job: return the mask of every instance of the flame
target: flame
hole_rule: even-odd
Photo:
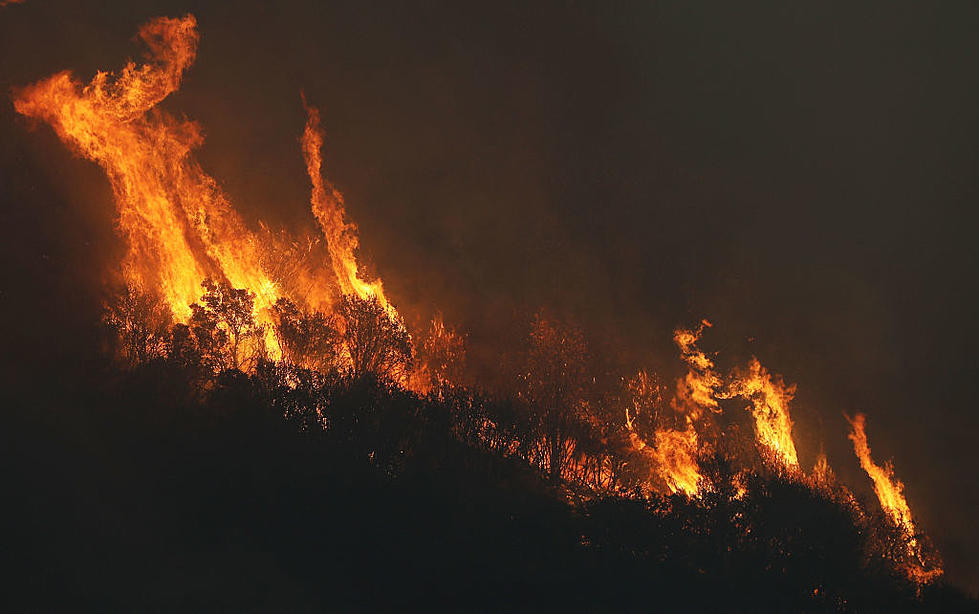
[[[852,419],[846,417],[852,428],[848,437],[853,442],[855,453],[859,460],[861,466],[870,477],[874,484],[874,489],[882,507],[889,516],[910,535],[914,535],[914,526],[909,506],[903,494],[904,484],[895,477],[892,465],[887,462],[882,468],[873,461],[865,430],[865,415],[858,413]]]
[[[681,492],[689,496],[693,496],[699,493],[699,485],[701,478],[697,457],[698,451],[698,434],[691,424],[683,431],[675,430],[657,430],[655,434],[656,458],[661,469],[662,476],[666,481],[669,487],[674,493]]]
[[[366,282],[360,278],[355,253],[359,243],[356,226],[347,221],[342,194],[323,178],[321,171],[322,161],[323,132],[320,127],[319,111],[308,104],[303,93],[302,102],[307,114],[307,120],[302,139],[302,148],[312,186],[311,201],[312,210],[326,237],[331,264],[341,290],[344,294],[354,294],[363,299],[376,297],[385,308],[391,309],[380,281]]]
[[[651,460],[656,474],[665,481],[671,493],[681,493],[691,497],[699,494],[701,478],[697,457],[699,452],[697,431],[690,425],[683,431],[671,429],[658,429],[654,435],[654,446],[650,446],[635,432],[632,420],[627,409],[626,414],[626,426],[629,433],[630,444],[634,450],[648,456]]]
[[[904,484],[895,476],[892,464],[888,461],[882,467],[874,462],[865,431],[865,415],[859,412],[852,418],[845,416],[852,429],[848,436],[853,443],[855,453],[861,466],[872,480],[875,493],[883,510],[906,535],[909,556],[912,561],[907,570],[909,577],[919,582],[928,582],[941,575],[943,571],[939,565],[929,569],[921,563],[922,557],[921,545],[918,541],[910,507],[904,495]]]
[[[676,396],[671,404],[678,413],[687,414],[693,421],[701,416],[701,410],[705,408],[715,412],[720,412],[715,390],[721,385],[721,380],[714,370],[714,362],[703,352],[697,346],[705,327],[713,326],[708,320],[703,320],[696,330],[677,328],[674,334],[674,340],[680,350],[681,357],[689,368],[687,374],[677,382]]]
[[[466,353],[464,337],[446,325],[441,312],[436,312],[431,321],[427,332],[422,333],[417,347],[416,365],[407,383],[407,387],[418,394],[424,395],[434,392],[441,395],[446,385],[461,385],[461,368],[465,361]]]
[[[49,123],[63,142],[83,157],[100,164],[110,180],[118,213],[118,225],[129,246],[120,270],[124,279],[133,286],[158,289],[178,321],[187,321],[192,313],[189,306],[200,298],[202,279],[221,279],[255,294],[255,319],[265,326],[265,347],[274,359],[281,355],[273,329],[272,305],[300,280],[306,293],[290,298],[320,309],[332,307],[332,287],[314,273],[303,270],[275,276],[269,271],[284,269],[265,253],[279,244],[299,244],[288,240],[267,241],[275,235],[263,226],[264,236],[251,232],[213,178],[205,173],[191,153],[203,143],[201,127],[193,121],[178,119],[158,108],[159,103],[179,88],[184,73],[195,61],[199,39],[195,17],[188,15],[181,18],[156,18],[140,28],[138,36],[148,49],[146,64],[129,63],[116,75],[101,71],[85,86],[65,71],[15,92],[14,106],[20,114]],[[327,240],[330,264],[339,291],[365,298],[375,297],[391,314],[397,314],[385,296],[380,281],[367,282],[360,278],[355,253],[358,244],[356,227],[346,219],[342,195],[321,176],[323,138],[317,111],[302,98],[308,117],[301,144],[312,184],[311,208]]]
[[[60,139],[77,154],[101,166],[110,182],[118,215],[118,226],[129,247],[119,271],[131,287],[156,289],[179,322],[188,320],[205,278],[219,279],[255,294],[255,319],[265,326],[265,345],[273,359],[282,356],[273,330],[273,305],[283,295],[317,308],[331,308],[335,292],[376,300],[395,317],[398,312],[385,296],[382,282],[363,279],[356,256],[359,243],[357,227],[348,219],[342,194],[323,176],[323,137],[319,112],[302,97],[307,119],[300,143],[311,184],[310,207],[326,240],[331,279],[325,280],[304,263],[313,246],[276,235],[263,226],[261,236],[250,230],[214,179],[203,170],[191,153],[203,143],[202,128],[193,121],[177,118],[160,109],[159,104],[179,88],[183,76],[195,60],[199,41],[196,19],[190,14],[181,18],[157,18],[141,27],[137,36],[148,48],[146,64],[127,63],[117,74],[100,71],[85,85],[66,70],[15,92],[14,107],[19,114],[50,124]],[[651,458],[656,474],[671,492],[695,497],[708,487],[698,461],[713,440],[708,439],[711,414],[722,412],[720,401],[738,397],[749,401],[757,441],[785,468],[799,470],[789,409],[795,390],[753,357],[746,367],[722,378],[712,359],[697,346],[710,321],[704,320],[695,330],[677,329],[673,338],[689,370],[678,381],[670,404],[682,426],[652,429],[652,446],[638,434],[628,409],[625,423],[633,449]],[[909,576],[922,583],[942,574],[941,566],[924,564],[910,509],[890,463],[880,466],[873,461],[864,428],[865,416],[858,414],[849,420],[855,453],[871,480],[883,510],[907,536],[908,554],[917,563],[909,566]],[[426,391],[445,382],[449,367],[465,358],[461,337],[445,327],[439,314],[432,324],[428,352],[429,381],[416,377],[416,389]],[[833,476],[825,455],[820,453],[812,472],[815,483],[827,484]],[[633,385],[635,395],[646,396],[654,392],[648,375],[643,371]],[[291,247],[278,264],[266,257],[269,248]],[[298,278],[307,291],[301,296],[289,296]],[[738,498],[746,493],[743,476],[735,478]],[[567,457],[575,457],[576,441],[564,442]],[[601,468],[598,479],[600,483],[611,475]],[[0,0],[1,7],[23,0]],[[292,253],[303,255],[300,264]]]
[[[128,240],[129,250],[122,267],[127,280],[139,286],[158,288],[179,320],[190,318],[189,305],[199,298],[201,281],[207,277],[223,278],[234,286],[255,292],[258,316],[278,299],[275,283],[260,269],[257,243],[212,177],[207,175],[189,153],[203,142],[200,125],[175,118],[154,107],[177,89],[184,73],[195,59],[198,41],[194,16],[175,19],[159,18],[141,27],[138,37],[149,47],[149,62],[139,67],[130,61],[117,76],[101,71],[84,87],[66,71],[18,91],[14,103],[18,113],[48,122],[65,143],[82,156],[99,164],[108,175],[116,201],[119,228]]]
[[[691,497],[700,494],[702,478],[698,459],[701,453],[701,444],[695,424],[701,419],[703,407],[716,411],[718,407],[713,395],[713,389],[719,382],[712,370],[713,362],[695,346],[705,326],[711,326],[705,319],[696,331],[678,329],[674,337],[683,358],[690,367],[686,376],[678,380],[676,393],[670,404],[675,412],[682,417],[685,424],[684,429],[658,428],[653,433],[653,446],[648,445],[635,431],[631,414],[626,409],[626,426],[633,449],[646,455],[651,459],[656,474],[665,482],[671,493],[681,493]],[[637,413],[641,410],[638,400],[657,392],[647,372],[643,369],[628,383],[633,399],[633,408]]]
[[[720,412],[715,390],[721,385],[721,379],[714,370],[714,363],[697,345],[705,328],[713,325],[705,319],[696,330],[679,328],[675,331],[674,340],[680,351],[681,357],[689,367],[685,376],[677,380],[675,393],[670,404],[677,416],[681,417],[685,428],[655,428],[652,439],[654,445],[650,446],[635,432],[632,418],[626,409],[626,426],[633,449],[646,455],[651,459],[656,473],[666,484],[671,492],[694,496],[700,494],[703,480],[698,460],[705,447],[698,433],[698,425],[705,420],[704,408],[713,412]],[[647,372],[641,371],[629,384],[634,397],[644,394],[649,385]],[[639,407],[633,406],[638,413]]]
[[[677,390],[672,405],[677,412],[686,415],[692,423],[701,418],[703,408],[721,414],[719,400],[738,397],[751,401],[750,410],[754,419],[756,439],[784,467],[794,470],[799,468],[798,456],[792,435],[792,423],[789,412],[789,406],[796,388],[785,385],[781,378],[768,372],[756,358],[752,358],[746,369],[734,371],[729,378],[730,382],[726,386],[722,385],[722,377],[716,372],[714,363],[697,345],[705,328],[712,326],[708,320],[704,320],[696,330],[676,329],[674,338],[683,359],[689,367],[687,374],[677,382]]]
[[[742,397],[752,402],[750,409],[755,421],[755,431],[758,442],[773,454],[775,458],[786,468],[798,469],[799,465],[798,457],[792,434],[792,423],[789,412],[789,404],[793,397],[795,390],[794,386],[786,386],[780,377],[771,375],[756,358],[751,358],[747,371],[736,375],[726,395]]]
[[[827,484],[833,480],[833,473],[828,461],[826,454],[821,450],[817,457],[812,470],[812,478],[818,484]]]

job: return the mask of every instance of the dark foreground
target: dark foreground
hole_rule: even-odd
[[[621,496],[584,499],[548,482],[525,466],[466,441],[457,405],[418,398],[367,380],[335,380],[322,390],[333,428],[314,428],[300,398],[276,385],[273,376],[223,375],[201,396],[177,367],[161,361],[122,375],[94,359],[50,374],[43,385],[12,382],[5,390],[2,437],[5,611],[413,611],[976,612],[976,603],[940,583],[919,592],[867,552],[868,532],[833,498],[776,476],[754,478],[742,500],[722,492],[699,501]]]

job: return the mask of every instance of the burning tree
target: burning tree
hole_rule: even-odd
[[[873,460],[865,429],[865,415],[858,413],[852,418],[845,416],[852,429],[847,437],[853,442],[854,450],[862,468],[871,479],[883,512],[897,531],[887,539],[880,541],[898,544],[898,548],[892,548],[888,557],[897,562],[899,567],[903,568],[910,578],[919,582],[929,582],[943,573],[942,565],[936,553],[923,546],[922,540],[923,536],[918,534],[912,516],[910,507],[903,492],[905,486],[895,475],[893,466],[889,461],[882,466]]]
[[[533,323],[523,379],[522,395],[535,412],[539,427],[540,447],[537,461],[553,481],[559,480],[573,456],[575,444],[575,433],[581,425],[581,415],[587,379],[586,366],[587,350],[582,332],[574,327],[555,322],[538,313]]]
[[[295,365],[324,372],[336,368],[341,342],[335,319],[319,311],[306,311],[291,300],[283,297],[278,300],[274,306],[275,322],[275,331],[283,359]]]
[[[247,290],[233,287],[226,282],[206,279],[201,284],[205,291],[199,302],[190,305],[191,310],[190,327],[198,344],[204,362],[217,370],[235,369],[245,371],[253,368],[263,353],[265,328],[255,320],[255,295]]]
[[[400,381],[411,371],[413,355],[410,336],[399,316],[384,306],[376,296],[361,298],[355,295],[347,294],[342,297],[336,310],[343,323],[343,340],[350,359],[350,372],[355,378],[369,373],[383,380]]]
[[[135,284],[127,284],[115,290],[105,304],[104,322],[112,334],[117,356],[122,362],[131,368],[154,358],[162,357],[167,351],[167,345],[172,318],[169,306],[159,296],[147,291]]]
[[[445,325],[440,312],[432,319],[429,329],[423,334],[416,355],[418,366],[412,376],[410,387],[415,390],[424,393],[432,392],[441,396],[448,385],[459,385],[464,381],[465,345],[463,337]]]

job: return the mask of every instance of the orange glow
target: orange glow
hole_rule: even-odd
[[[20,115],[49,124],[63,143],[79,156],[99,165],[109,179],[116,209],[118,230],[128,246],[117,273],[130,286],[160,293],[160,313],[170,310],[175,321],[187,323],[202,292],[202,280],[217,280],[254,294],[254,319],[265,328],[253,339],[264,339],[264,355],[278,360],[283,356],[274,330],[276,302],[331,313],[339,295],[370,299],[397,322],[407,357],[417,350],[416,371],[409,376],[410,360],[399,364],[396,382],[419,394],[444,395],[450,385],[469,381],[462,369],[466,356],[464,337],[445,325],[439,313],[417,345],[411,340],[380,279],[367,280],[357,261],[358,228],[347,216],[343,195],[323,176],[323,135],[319,111],[301,97],[307,118],[300,144],[311,187],[310,206],[327,252],[317,251],[318,240],[301,240],[261,225],[258,231],[248,227],[216,181],[204,171],[192,153],[204,143],[201,125],[160,110],[159,104],[178,89],[184,75],[196,59],[199,37],[194,16],[179,18],[157,18],[141,27],[137,36],[148,49],[144,65],[130,61],[118,73],[98,72],[86,85],[66,70],[14,92],[14,107]],[[698,345],[710,322],[704,319],[696,329],[676,329],[673,339],[687,368],[668,404],[673,414],[668,421],[657,413],[667,406],[655,379],[643,370],[630,382],[631,404],[616,396],[602,407],[602,420],[586,415],[593,428],[604,427],[600,446],[589,449],[584,438],[563,437],[548,451],[539,443],[537,457],[552,462],[560,455],[568,475],[585,475],[594,485],[614,484],[618,476],[604,456],[617,456],[626,446],[620,420],[622,406],[626,405],[626,431],[631,449],[644,456],[642,486],[694,497],[714,488],[707,460],[719,449],[721,403],[741,399],[753,420],[755,439],[764,456],[798,477],[802,477],[789,408],[796,390],[753,357],[746,366],[724,374]],[[890,463],[880,466],[873,461],[865,432],[865,416],[852,417],[849,436],[862,468],[870,477],[883,510],[906,535],[913,579],[925,583],[942,574],[942,567],[924,563],[907,499]],[[819,453],[808,484],[814,488],[835,483],[826,455]],[[570,356],[585,353],[552,328],[542,328],[533,334],[550,336]],[[547,368],[576,382],[578,373],[564,362]],[[588,415],[584,392],[563,408]],[[747,495],[746,477],[738,473],[733,482],[738,499]],[[501,438],[500,448],[512,452],[527,443]],[[350,323],[334,317],[329,324],[349,333],[357,331]],[[346,340],[348,353],[337,358],[352,365],[351,342]],[[565,393],[546,393],[565,402]],[[0,0],[1,7],[24,0]],[[642,414],[644,427],[637,429],[635,421]]]
[[[461,369],[465,361],[466,352],[464,338],[454,330],[446,326],[442,315],[439,311],[431,320],[428,331],[422,334],[417,348],[416,365],[407,382],[407,387],[418,394],[441,393],[447,385],[461,383]]]
[[[728,395],[740,397],[751,401],[750,410],[755,421],[755,431],[758,442],[773,455],[785,468],[798,469],[799,463],[796,449],[792,435],[792,423],[789,413],[789,404],[793,397],[795,390],[794,386],[786,386],[780,377],[771,375],[755,357],[749,363],[747,371],[737,373],[728,390]]]
[[[754,419],[756,439],[783,466],[790,469],[799,469],[798,457],[792,434],[792,423],[789,412],[789,404],[794,394],[794,387],[786,386],[780,377],[771,375],[755,357],[749,363],[747,369],[734,371],[727,385],[722,385],[722,378],[715,370],[715,363],[697,345],[705,328],[712,325],[706,320],[695,330],[677,329],[674,339],[689,370],[685,377],[677,381],[677,393],[671,405],[680,414],[686,416],[691,425],[700,419],[704,408],[716,413],[722,412],[718,400],[741,398],[751,401],[749,409]]]
[[[676,329],[674,338],[682,357],[689,367],[688,373],[677,381],[676,392],[670,404],[678,416],[682,416],[685,426],[682,430],[678,429],[657,427],[653,434],[651,446],[635,431],[632,418],[627,408],[626,415],[626,426],[633,449],[648,456],[652,462],[656,474],[664,481],[671,492],[694,496],[700,493],[702,478],[698,459],[701,453],[701,443],[697,430],[697,424],[702,418],[703,410],[720,411],[714,395],[714,388],[720,384],[720,380],[712,370],[713,362],[695,346],[704,328],[712,325],[705,319],[697,330]],[[651,394],[649,376],[645,371],[641,371],[629,384],[634,400]],[[638,413],[641,409],[634,401],[632,409]]]
[[[307,115],[307,120],[302,139],[302,148],[312,186],[311,201],[312,210],[326,238],[331,264],[341,291],[345,294],[353,294],[363,299],[376,297],[385,308],[392,309],[386,298],[380,281],[367,282],[360,278],[355,253],[359,243],[356,226],[347,221],[342,194],[323,178],[321,170],[323,137],[318,110],[309,106],[304,95],[302,99]]]
[[[865,416],[859,412],[852,418],[846,417],[852,429],[848,436],[853,443],[855,453],[861,466],[872,480],[875,492],[883,510],[905,534],[908,540],[908,553],[912,561],[921,561],[921,548],[916,536],[916,532],[910,508],[903,493],[904,485],[894,474],[893,467],[889,461],[882,466],[875,463],[871,456],[871,452],[865,431]],[[941,575],[943,571],[939,566],[928,569],[923,565],[913,563],[907,571],[910,577],[920,582],[927,582]]]
[[[678,381],[676,395],[672,403],[673,408],[679,413],[688,415],[692,420],[698,419],[703,409],[720,412],[715,392],[721,383],[720,377],[715,373],[713,361],[702,351],[696,345],[701,338],[704,328],[713,326],[709,321],[704,320],[696,330],[676,329],[674,336],[674,340],[680,351],[681,357],[687,364],[689,369],[686,375]]]
[[[887,462],[882,468],[873,461],[865,430],[865,416],[858,413],[853,419],[847,418],[852,428],[851,432],[848,436],[854,445],[854,449],[862,467],[873,481],[875,491],[882,507],[898,525],[904,528],[908,534],[914,535],[914,527],[911,512],[903,493],[904,484],[894,476],[893,467]]]
[[[832,470],[828,464],[828,460],[824,452],[821,451],[818,455],[812,471],[812,478],[818,484],[828,484],[833,478]]]
[[[273,330],[272,306],[283,295],[315,309],[330,311],[336,290],[364,298],[375,297],[394,314],[379,282],[366,282],[358,275],[356,227],[344,218],[343,197],[321,177],[321,148],[323,140],[317,111],[305,104],[308,118],[301,144],[312,183],[312,210],[324,234],[334,279],[323,279],[315,264],[283,266],[268,252],[300,243],[277,235],[263,226],[263,236],[249,229],[214,179],[205,173],[191,153],[203,143],[201,126],[191,120],[179,119],[158,108],[158,104],[178,89],[183,75],[195,60],[199,39],[194,16],[180,18],[157,18],[140,28],[138,37],[148,48],[146,64],[129,63],[116,75],[101,71],[85,86],[66,71],[17,91],[13,102],[18,113],[49,123],[63,142],[83,157],[99,164],[110,179],[118,214],[118,225],[129,246],[120,271],[126,282],[137,287],[156,289],[168,303],[176,320],[186,322],[192,314],[189,306],[201,297],[201,281],[209,277],[255,293],[254,317],[264,327],[267,354],[276,359],[282,356]],[[286,288],[303,285],[301,296],[290,296]]]
[[[652,462],[654,473],[664,480],[671,493],[681,493],[691,497],[699,494],[701,477],[697,457],[699,453],[697,432],[690,424],[682,431],[671,429],[657,429],[654,434],[654,446],[650,446],[635,432],[633,421],[628,410],[626,410],[626,427],[628,431],[630,444],[634,450],[647,456]]]
[[[278,297],[275,283],[260,269],[257,243],[212,177],[207,175],[189,153],[203,142],[200,125],[176,118],[154,107],[178,88],[183,74],[195,59],[198,41],[194,16],[177,19],[157,19],[140,28],[139,37],[149,48],[149,63],[138,67],[130,61],[116,77],[101,71],[84,87],[65,71],[18,91],[14,104],[18,113],[48,122],[64,142],[80,155],[99,164],[109,177],[116,201],[119,227],[130,246],[121,270],[130,283],[159,290],[178,319],[185,321],[190,315],[189,305],[201,296],[200,282],[207,277],[227,279],[233,286],[255,292],[257,317],[267,322],[267,310]]]
[[[697,431],[689,424],[687,429],[682,431],[674,430],[658,430],[655,434],[656,458],[661,469],[662,476],[666,481],[669,487],[674,493],[679,492],[691,496],[698,494],[701,477],[697,460],[698,446],[698,440]]]

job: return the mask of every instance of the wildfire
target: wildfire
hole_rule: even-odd
[[[390,309],[380,281],[370,283],[360,279],[355,252],[358,246],[357,227],[347,221],[342,194],[323,178],[321,171],[323,137],[318,109],[310,106],[303,94],[302,101],[307,114],[307,121],[302,138],[302,148],[312,186],[311,201],[312,210],[327,239],[331,265],[341,290],[344,294],[354,294],[361,298],[376,297],[383,306]]]
[[[859,412],[852,418],[845,416],[852,429],[848,436],[853,443],[855,452],[861,466],[871,479],[882,509],[905,534],[907,541],[908,555],[914,563],[909,566],[908,575],[920,582],[927,582],[941,575],[943,571],[939,565],[929,569],[923,564],[918,564],[922,558],[921,546],[917,538],[911,511],[903,492],[904,484],[895,476],[892,464],[888,462],[881,466],[874,462],[865,431],[865,415]]]
[[[670,405],[685,424],[684,428],[655,428],[649,444],[636,431],[633,414],[626,410],[626,426],[632,448],[648,457],[653,465],[653,472],[665,482],[670,492],[696,496],[712,485],[700,474],[699,459],[711,448],[704,436],[711,414],[703,411],[722,412],[719,401],[737,398],[751,401],[747,409],[753,417],[756,440],[761,449],[770,453],[773,460],[792,475],[815,488],[830,488],[835,480],[826,455],[820,451],[808,479],[802,473],[792,432],[793,424],[788,410],[796,389],[765,369],[756,358],[752,358],[745,369],[736,369],[726,378],[716,373],[714,361],[697,347],[703,331],[710,323],[705,320],[696,330],[677,329],[674,339],[688,368],[688,373],[677,381],[676,391]],[[944,572],[934,556],[926,552],[917,536],[910,509],[903,493],[903,485],[894,475],[893,467],[888,463],[882,467],[873,461],[864,428],[865,417],[858,413],[850,422],[853,431],[849,434],[861,466],[873,480],[875,492],[884,511],[902,531],[906,557],[900,564],[910,579],[918,583],[928,583]],[[640,398],[644,377],[637,377],[630,386],[634,399]],[[744,497],[745,490],[740,474],[733,479],[737,498]],[[640,406],[634,401],[632,409],[638,415]]]
[[[671,493],[680,493],[690,496],[697,496],[700,491],[701,476],[697,459],[699,452],[698,437],[695,429],[690,425],[683,431],[672,429],[657,429],[654,434],[654,445],[650,446],[636,433],[632,418],[627,409],[626,414],[626,425],[629,435],[630,444],[634,450],[649,457],[652,462],[654,470],[665,482]]]
[[[795,389],[784,384],[780,378],[769,373],[756,358],[752,358],[746,371],[738,373],[729,387],[726,395],[739,397],[750,400],[752,404],[750,410],[755,421],[755,433],[759,444],[772,453],[785,468],[798,469],[799,465],[796,449],[792,435],[792,423],[789,413],[789,404],[793,397]]]
[[[631,415],[626,410],[626,426],[633,449],[649,457],[656,472],[672,493],[682,493],[688,496],[694,496],[700,493],[702,479],[698,458],[702,452],[700,439],[697,432],[697,425],[705,408],[714,411],[719,410],[713,391],[721,382],[713,371],[713,363],[696,345],[705,326],[712,326],[705,319],[697,330],[677,329],[674,338],[682,357],[689,367],[688,373],[677,381],[676,391],[670,405],[685,424],[683,429],[657,427],[653,434],[651,446],[635,432]],[[641,371],[630,385],[635,399],[648,396],[649,378],[645,371]],[[634,404],[633,408],[637,413],[642,409]]]
[[[697,431],[689,424],[687,429],[682,431],[674,430],[658,430],[655,434],[656,458],[669,487],[674,492],[681,492],[687,495],[696,495],[699,491],[699,484],[701,477],[697,460],[698,446],[698,440]]]
[[[678,381],[673,406],[675,410],[686,415],[690,424],[699,419],[704,408],[716,413],[722,412],[718,400],[740,398],[751,401],[749,409],[753,417],[757,442],[772,455],[784,467],[795,470],[799,467],[798,457],[792,434],[792,423],[789,412],[789,405],[793,397],[795,389],[767,371],[755,357],[751,359],[746,369],[736,369],[725,379],[716,372],[714,363],[697,345],[705,328],[712,325],[706,320],[695,330],[678,329],[673,337],[689,369],[685,377]]]
[[[392,315],[404,355],[411,357],[411,341],[396,310],[385,295],[381,280],[364,280],[357,259],[358,229],[347,217],[342,194],[323,176],[323,133],[318,110],[301,97],[307,118],[300,144],[311,184],[310,208],[325,239],[328,262],[314,262],[313,241],[302,242],[262,226],[259,234],[250,230],[213,177],[205,173],[191,152],[203,143],[202,128],[193,121],[177,118],[158,108],[160,103],[179,88],[184,73],[195,61],[199,39],[194,16],[180,18],[158,18],[144,25],[137,34],[148,49],[146,64],[129,63],[117,74],[100,71],[85,85],[66,70],[15,92],[14,106],[18,113],[50,124],[60,139],[79,155],[100,165],[110,180],[118,215],[118,226],[129,247],[119,271],[128,285],[157,290],[177,321],[187,322],[201,294],[202,280],[218,280],[254,295],[254,320],[265,328],[261,343],[269,356],[278,360],[289,345],[275,336],[277,300],[284,298],[324,312],[341,311],[343,302],[353,297],[370,300],[374,310]],[[631,406],[626,408],[626,429],[632,449],[649,459],[652,474],[671,492],[693,497],[712,486],[702,473],[700,460],[714,449],[716,415],[723,412],[721,401],[748,400],[757,444],[779,466],[801,477],[789,408],[796,390],[752,357],[746,366],[723,375],[698,344],[710,322],[705,320],[695,329],[678,328],[673,337],[688,371],[678,380],[670,403],[675,419],[664,426],[658,414],[662,390],[643,370],[630,382]],[[922,550],[903,489],[890,463],[880,466],[873,461],[864,428],[865,416],[858,414],[849,420],[855,453],[871,480],[883,510],[905,534],[909,557],[916,562],[907,573],[919,583],[941,575],[941,566],[923,564]],[[459,370],[465,358],[464,338],[445,325],[439,313],[420,346],[422,361],[410,380],[393,358],[387,370],[401,373],[400,381],[416,392],[441,394],[450,383],[462,381]],[[543,357],[541,372],[559,374],[570,384],[556,387],[540,385],[537,397],[552,399],[555,407],[575,401],[566,389],[581,382],[584,360],[576,362],[583,340],[560,335],[553,327],[542,327],[538,347],[562,346],[564,355]],[[551,430],[562,435],[542,457],[555,466],[559,457],[582,472],[590,471],[576,440],[564,436],[563,426]],[[812,471],[812,484],[826,485],[834,482],[826,456],[820,452]],[[602,458],[595,473],[598,484],[614,482],[611,462]],[[614,438],[621,447],[620,405],[614,405]],[[643,433],[638,432],[635,419],[645,412],[653,412]],[[350,364],[378,364],[377,355],[362,360],[350,354]],[[746,495],[742,474],[734,478],[738,498]],[[500,446],[514,450],[513,441]],[[365,333],[349,326],[345,331]]]
[[[873,481],[875,491],[882,507],[899,526],[903,527],[908,534],[914,535],[914,528],[911,512],[903,493],[904,484],[895,477],[892,465],[887,462],[882,468],[873,461],[865,430],[865,415],[858,413],[852,418],[846,417],[852,428],[848,437],[853,442],[855,453],[859,460],[861,466]]]
[[[137,287],[158,289],[179,322],[190,319],[190,306],[200,297],[202,279],[219,279],[255,294],[255,319],[266,327],[265,348],[276,359],[281,353],[273,332],[272,306],[296,280],[275,278],[264,251],[270,247],[248,228],[215,180],[203,171],[191,152],[203,143],[201,127],[193,121],[178,119],[158,108],[158,104],[179,88],[182,77],[195,60],[199,39],[195,17],[158,18],[141,27],[138,36],[149,50],[144,65],[129,62],[118,75],[100,72],[85,86],[65,71],[16,92],[14,104],[18,113],[50,123],[62,141],[82,156],[99,164],[110,180],[118,213],[118,225],[130,248],[120,270],[125,281]],[[323,137],[318,112],[303,101],[308,117],[301,144],[312,184],[311,208],[324,234],[335,285],[341,293],[376,299],[394,314],[379,281],[369,283],[359,278],[355,251],[358,245],[356,227],[346,220],[342,195],[321,176]],[[333,286],[314,272],[303,271],[305,294],[288,298],[328,311],[334,301]]]
[[[686,376],[677,382],[677,392],[672,405],[677,412],[685,414],[693,420],[700,417],[701,411],[705,408],[716,412],[720,411],[715,392],[721,384],[720,378],[714,371],[714,363],[697,345],[703,333],[704,328],[713,326],[709,321],[704,320],[696,330],[690,330],[679,328],[674,332],[674,340],[680,351],[682,358],[689,368]]]
[[[201,280],[208,277],[224,278],[235,286],[255,291],[258,305],[268,308],[277,299],[274,282],[256,265],[259,259],[254,239],[213,179],[203,171],[189,153],[202,143],[201,127],[194,122],[177,119],[154,107],[178,88],[184,72],[194,61],[198,43],[195,18],[188,16],[181,19],[157,19],[140,28],[139,37],[149,48],[149,63],[138,67],[130,61],[117,77],[101,71],[85,86],[64,71],[20,91],[14,102],[18,113],[49,122],[62,140],[81,155],[101,165],[110,179],[116,202],[119,227],[128,240],[129,250],[122,268],[127,279],[141,286],[160,289],[177,318],[185,321],[190,315],[189,305],[199,297]]]
[[[799,471],[799,461],[792,433],[792,423],[788,408],[795,389],[785,385],[780,378],[769,373],[756,358],[752,358],[746,369],[736,370],[725,380],[715,369],[715,362],[697,346],[704,330],[712,324],[705,319],[698,328],[693,330],[680,328],[675,331],[674,340],[689,371],[678,380],[671,407],[684,423],[684,429],[657,428],[653,438],[655,446],[651,447],[635,433],[631,419],[627,413],[627,426],[634,449],[652,456],[661,474],[673,492],[683,492],[689,495],[698,494],[701,481],[698,458],[709,450],[709,445],[697,431],[706,429],[710,421],[710,413],[722,413],[719,401],[740,398],[751,401],[749,409],[754,419],[756,440],[763,449],[768,451],[779,465],[793,471]]]
[[[811,475],[816,484],[824,485],[829,483],[834,479],[832,469],[829,465],[826,454],[822,451],[820,451],[814,464]]]

